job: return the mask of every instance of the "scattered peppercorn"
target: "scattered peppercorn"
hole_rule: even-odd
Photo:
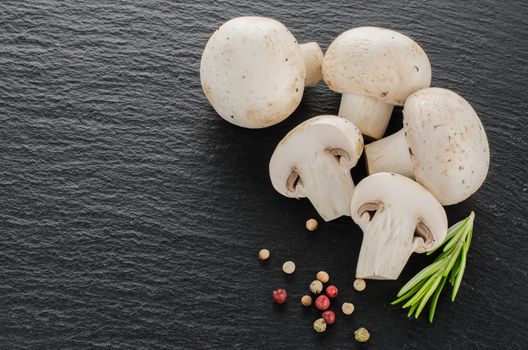
[[[314,330],[319,333],[325,332],[327,324],[323,318],[320,318],[315,321],[314,320],[313,326]]]
[[[351,315],[354,311],[355,308],[353,304],[348,302],[344,302],[342,305],[342,312],[346,315]]]
[[[295,265],[293,261],[285,261],[282,267],[284,273],[289,274],[293,274],[295,270]]]
[[[362,327],[361,327],[354,332],[355,338],[355,340],[359,342],[364,343],[368,341],[370,337],[368,330]]]
[[[327,283],[329,280],[329,276],[327,272],[323,271],[319,271],[316,276],[317,280],[321,281],[323,283]]]
[[[337,287],[333,285],[330,285],[326,287],[326,295],[330,298],[334,298],[338,295],[338,291]]]
[[[287,299],[287,293],[285,289],[276,289],[278,290],[274,290],[272,294],[273,299],[276,303],[281,304],[285,303]]]
[[[366,289],[366,283],[364,279],[359,278],[355,280],[353,284],[355,290],[360,292]]]
[[[315,280],[313,281],[312,281],[309,288],[312,293],[317,294],[321,293],[323,289],[323,285],[320,280]]]
[[[334,312],[330,310],[329,310],[322,312],[322,317],[328,325],[334,324],[336,316]]]
[[[317,220],[313,218],[306,221],[306,229],[309,231],[314,231],[318,229],[318,224]]]
[[[312,300],[311,296],[307,295],[304,295],[301,299],[301,304],[306,307],[310,306],[312,304]]]
[[[268,259],[270,255],[270,253],[268,249],[261,249],[258,254],[258,256],[261,261],[264,261]]]
[[[330,301],[328,297],[325,295],[321,295],[316,298],[315,303],[316,308],[322,311],[327,310],[330,305]]]

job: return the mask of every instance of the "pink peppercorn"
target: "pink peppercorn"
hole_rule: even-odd
[[[330,306],[330,302],[329,298],[325,295],[322,295],[318,296],[315,302],[315,306],[318,307],[316,308],[322,311],[326,310]]]
[[[278,290],[274,290],[272,294],[273,299],[276,303],[281,304],[287,301],[287,293],[285,289],[276,289]]]
[[[338,295],[338,291],[337,287],[333,285],[329,285],[326,289],[326,295],[330,298],[334,298]]]
[[[335,321],[335,317],[336,317],[334,312],[330,310],[329,310],[322,312],[322,317],[325,321],[326,323],[330,325],[334,323]]]

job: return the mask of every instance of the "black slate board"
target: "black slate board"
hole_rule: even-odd
[[[528,58],[528,5],[521,1],[417,1],[247,2],[110,1],[1,1],[0,8],[0,349],[189,349],[222,348],[259,349],[349,348],[390,349],[521,349],[528,333],[527,233],[528,146],[526,129]],[[488,180],[475,196],[447,210],[451,223],[476,210],[475,234],[464,281],[455,304],[442,295],[434,324],[408,319],[400,308],[389,305],[399,287],[432,259],[414,255],[399,281],[369,283],[366,291],[360,295],[351,289],[362,232],[347,218],[324,224],[316,234],[305,232],[304,221],[316,214],[307,201],[290,200],[275,193],[268,178],[267,164],[275,145],[289,129],[311,116],[337,112],[339,97],[322,84],[307,90],[300,108],[282,124],[263,130],[248,130],[232,126],[216,116],[202,92],[199,81],[199,62],[203,46],[214,30],[226,20],[239,15],[271,15],[288,26],[300,42],[316,40],[325,48],[341,31],[364,24],[393,28],[415,38],[429,55],[433,68],[433,85],[450,88],[465,96],[479,113],[488,133],[492,159]],[[301,309],[297,301],[318,269],[327,270],[341,290],[339,301],[349,300],[356,304],[355,316],[345,319],[338,313],[338,321],[326,335],[316,335],[310,327],[317,313]],[[280,308],[272,303],[270,293],[276,287],[287,287],[291,301]],[[373,332],[370,344],[361,347],[353,341],[353,330],[363,325]],[[279,267],[287,258],[297,262],[297,273],[286,279]],[[260,247],[270,248],[273,257],[263,266],[255,257]],[[389,130],[395,131],[401,124],[401,113],[396,111]],[[353,175],[359,179],[363,170],[357,168]]]

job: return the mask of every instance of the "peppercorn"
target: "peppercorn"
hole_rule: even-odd
[[[330,298],[334,298],[338,295],[338,291],[337,287],[333,285],[330,285],[326,287],[326,295]]]
[[[285,303],[287,299],[287,293],[285,289],[277,289],[273,291],[272,295],[273,299],[276,303],[281,304]]]
[[[366,283],[364,279],[359,278],[355,280],[353,284],[355,290],[360,292],[366,289]]]
[[[268,259],[270,255],[270,253],[268,249],[261,249],[258,254],[258,256],[261,261],[264,261]]]
[[[336,316],[334,312],[330,310],[329,310],[322,312],[322,317],[329,326],[335,322],[335,318]]]
[[[314,320],[313,326],[314,330],[319,333],[325,332],[327,324],[323,318],[320,318],[315,321]]]
[[[289,274],[293,274],[295,270],[295,265],[293,261],[285,261],[282,267],[284,273]]]
[[[301,299],[301,304],[306,307],[311,305],[312,304],[312,300],[311,296],[307,295],[304,295]]]
[[[361,327],[354,332],[355,336],[355,340],[359,342],[364,343],[368,341],[370,337],[368,330],[362,327]]]
[[[320,280],[315,280],[313,281],[312,281],[309,288],[312,293],[317,294],[321,293],[323,289],[323,285]]]
[[[325,295],[321,295],[317,297],[315,301],[316,308],[322,311],[327,310],[330,305],[330,301],[328,297]]]
[[[316,276],[317,280],[321,281],[323,283],[327,283],[329,280],[329,276],[327,272],[323,271],[319,271]]]
[[[318,226],[318,224],[317,220],[312,218],[306,221],[306,229],[309,231],[313,231],[317,230]]]
[[[353,304],[348,302],[344,302],[342,305],[342,312],[346,315],[351,315],[354,311],[355,308]]]

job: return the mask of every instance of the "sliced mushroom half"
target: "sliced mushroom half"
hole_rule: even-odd
[[[362,180],[356,187],[351,204],[351,217],[363,230],[364,235],[356,272],[356,278],[373,279],[397,279],[412,253],[422,253],[433,249],[444,241],[447,231],[447,217],[444,209],[431,193],[419,184],[409,178],[393,173],[377,173]]]
[[[363,139],[360,132],[351,122],[336,116],[325,115],[312,118],[299,125],[287,134],[276,148],[271,158],[269,168],[271,181],[275,189],[284,196],[295,198],[307,197],[325,221],[329,221],[344,215],[350,215],[350,203],[354,189],[354,184],[349,170],[355,166],[363,150]]]

